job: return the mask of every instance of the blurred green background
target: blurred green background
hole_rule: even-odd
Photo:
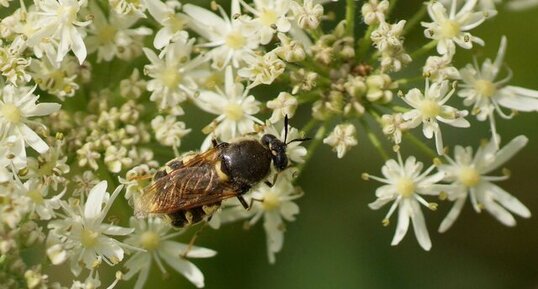
[[[261,223],[249,231],[244,231],[241,223],[226,226],[218,231],[204,230],[196,243],[219,251],[215,258],[194,261],[206,275],[206,288],[310,288],[365,288],[372,289],[413,288],[489,288],[538,288],[538,218],[518,219],[518,225],[513,228],[503,226],[486,213],[476,214],[468,203],[459,219],[447,233],[441,235],[435,231],[450,207],[449,203],[441,202],[439,211],[433,212],[424,210],[433,244],[431,252],[424,252],[417,243],[411,228],[403,242],[396,247],[389,246],[397,223],[394,215],[391,224],[387,229],[380,224],[389,207],[376,211],[370,210],[366,205],[375,199],[374,192],[378,183],[361,181],[360,174],[365,171],[379,175],[382,160],[368,142],[364,134],[359,135],[359,144],[342,161],[326,146],[320,147],[297,183],[305,190],[305,196],[298,200],[301,210],[296,221],[288,225],[283,250],[278,254],[276,265],[267,264],[265,238]],[[458,49],[457,68],[461,67],[470,60],[473,53],[482,61],[486,57],[494,58],[502,35],[507,35],[509,41],[506,62],[515,72],[511,84],[538,90],[538,8],[522,12],[500,11],[498,16],[480,26],[473,34],[483,38],[488,45],[477,47],[471,52]],[[538,113],[519,114],[513,121],[498,121],[498,128],[505,143],[517,135],[526,134],[531,142],[506,165],[512,172],[512,177],[500,185],[530,208],[533,213],[538,214]],[[482,138],[489,138],[488,124],[473,122],[473,129],[466,130],[444,127],[446,145],[460,144],[476,146]],[[163,280],[155,268],[146,288],[195,288],[181,276],[174,274]],[[408,19],[420,6],[420,1],[400,0],[391,20]],[[407,43],[411,47],[417,47],[425,43],[421,28],[417,28],[408,35]],[[200,120],[200,115],[187,112],[185,120],[189,126],[202,127],[210,118]],[[183,149],[197,148],[200,138],[195,131],[186,141]],[[292,120],[300,128],[308,119],[308,112],[304,111]],[[343,14],[343,1],[325,6],[339,15]],[[416,151],[417,158],[428,164],[431,159]],[[412,150],[406,149],[403,154],[413,154]],[[119,287],[128,288],[132,282]]]

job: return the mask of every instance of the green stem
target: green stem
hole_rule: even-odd
[[[354,37],[355,14],[356,7],[355,0],[346,0],[346,34],[349,36]]]
[[[433,159],[433,158],[437,158],[438,156],[432,149],[428,147],[425,143],[421,141],[412,134],[413,133],[408,132],[404,134],[405,139],[406,138],[414,144],[421,150]]]
[[[301,130],[304,134],[308,134],[316,125],[318,122],[318,120],[314,118],[311,118],[309,121]]]
[[[386,18],[388,19],[388,18],[392,12],[396,5],[398,1],[399,0],[392,0],[390,3]]]
[[[318,147],[321,143],[325,135],[326,129],[326,123],[323,124],[323,125],[319,127],[316,133],[314,138],[309,146],[308,145],[307,151],[307,155],[306,155],[303,163],[299,164],[297,168],[298,168],[297,177],[299,177],[302,173],[304,169],[304,168],[310,160],[314,154],[314,153]]]
[[[417,50],[412,53],[411,56],[412,59],[415,60],[419,57],[426,53],[437,46],[437,40],[431,40],[431,41],[427,43],[423,46]]]
[[[407,22],[405,27],[402,33],[402,35],[405,35],[410,31],[423,19],[426,14],[427,10],[427,5],[425,4],[423,4],[421,8],[413,15],[411,19]]]
[[[389,159],[387,152],[385,150],[382,145],[380,140],[379,139],[371,130],[368,124],[362,118],[361,120],[361,124],[365,130],[367,134],[369,140],[380,155],[385,161]]]
[[[371,45],[371,39],[370,37],[372,33],[377,26],[371,25],[370,25],[367,30],[365,34],[358,42],[358,46],[356,56],[356,60],[360,62],[363,59],[365,59],[367,53]]]

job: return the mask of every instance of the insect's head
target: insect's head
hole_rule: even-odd
[[[296,139],[286,142],[288,133],[288,118],[286,115],[285,120],[285,134],[284,141],[279,140],[277,137],[271,134],[266,134],[262,136],[261,141],[262,145],[268,148],[272,155],[273,164],[278,171],[283,171],[288,165],[288,158],[286,154],[286,149],[288,144],[293,142],[310,140],[310,138],[306,138]]]

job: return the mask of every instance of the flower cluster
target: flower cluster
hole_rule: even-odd
[[[216,252],[183,239],[190,227],[177,231],[161,214],[141,219],[133,217],[133,203],[148,190],[151,178],[159,172],[159,164],[210,149],[213,141],[230,142],[271,134],[283,141],[290,167],[275,169],[238,199],[219,200],[220,207],[204,221],[215,229],[232,222],[244,221],[246,229],[261,223],[266,234],[268,261],[274,263],[283,246],[286,224],[295,220],[300,211],[298,201],[304,192],[295,183],[320,143],[328,145],[341,159],[367,139],[386,161],[381,170],[383,177],[364,174],[364,178],[384,183],[375,193],[377,199],[369,206],[374,209],[393,203],[382,223],[388,226],[390,217],[398,208],[398,222],[392,245],[398,244],[407,233],[410,219],[419,244],[427,251],[432,247],[421,205],[435,211],[437,204],[428,200],[434,196],[454,203],[438,230],[443,233],[454,223],[468,198],[476,212],[487,211],[505,225],[515,226],[514,214],[527,219],[531,214],[528,208],[494,182],[507,179],[510,174],[491,175],[528,143],[522,134],[504,145],[496,127],[497,118],[511,119],[519,112],[538,111],[538,91],[511,85],[512,71],[504,67],[508,38],[502,35],[496,57],[461,65],[455,63],[455,54],[471,53],[475,46],[489,45],[476,34],[474,29],[500,13],[503,1],[469,0],[426,1],[411,19],[395,21],[390,17],[396,2],[386,0],[346,1],[345,19],[336,20],[322,0],[232,0],[228,9],[213,1],[209,7],[171,1],[150,0],[130,1],[44,0],[22,1],[0,0],[0,247],[0,288],[110,288],[131,279],[136,289],[144,287],[154,266],[161,272],[176,271],[197,287],[204,287],[204,274],[190,259],[214,257]],[[474,120],[489,122],[489,133],[473,155],[472,147],[455,146],[452,157],[441,133],[452,126],[461,130],[471,127]],[[406,141],[417,144],[434,162],[428,169],[414,155],[403,159],[400,146]],[[71,284],[60,284],[48,266],[67,266],[73,279]],[[194,146],[186,138],[198,132],[189,119],[199,119],[205,139]],[[415,50],[405,42],[407,33],[418,32],[426,44]],[[37,245],[44,247],[43,256],[29,262],[21,252]],[[524,9],[538,1],[514,0],[503,5],[509,9]],[[312,116],[299,130],[297,125],[295,114]],[[116,272],[114,280],[103,280],[98,273],[109,270]],[[221,182],[229,177],[215,166]],[[420,126],[425,140],[412,134]],[[380,135],[384,135],[392,150],[386,150]],[[394,151],[397,160],[388,160]]]

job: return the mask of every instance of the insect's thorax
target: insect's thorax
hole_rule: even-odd
[[[269,174],[272,157],[270,151],[259,142],[255,140],[244,140],[239,142],[230,144],[222,149],[221,156],[223,164],[222,169],[233,180],[243,182],[252,186],[264,179]]]

